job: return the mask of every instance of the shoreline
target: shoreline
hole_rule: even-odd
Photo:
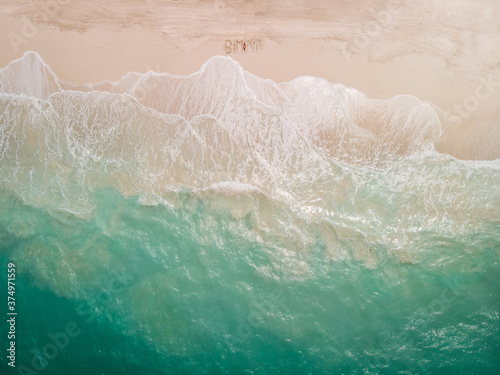
[[[433,106],[441,120],[443,133],[436,145],[438,151],[463,159],[500,159],[500,126],[494,122],[500,112],[500,51],[492,49],[500,40],[500,26],[495,21],[500,15],[500,5],[491,0],[473,4],[462,1],[439,4],[412,4],[402,1],[388,5],[383,1],[372,2],[372,9],[364,9],[362,1],[348,2],[309,1],[273,2],[256,1],[252,3],[196,0],[183,2],[159,1],[91,2],[59,0],[44,0],[37,2],[24,1],[5,5],[0,12],[0,66],[5,66],[28,50],[36,51],[62,81],[74,83],[96,83],[104,80],[114,82],[130,72],[144,73],[150,71],[186,76],[195,72],[211,57],[225,54],[226,40],[260,40],[259,52],[239,52],[228,54],[247,71],[258,77],[284,83],[302,75],[310,75],[357,89],[371,98],[386,99],[398,95],[412,95]],[[440,19],[440,27],[432,26],[435,19]],[[491,81],[490,86],[484,85],[481,80]]]

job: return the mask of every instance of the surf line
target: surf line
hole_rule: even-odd
[[[262,41],[254,39],[246,40],[231,40],[225,39],[224,49],[226,54],[229,54],[238,52],[242,53],[251,52],[259,52],[262,48]]]

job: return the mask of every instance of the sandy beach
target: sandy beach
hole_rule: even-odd
[[[439,151],[464,159],[495,159],[500,157],[500,48],[500,3],[492,0],[440,2],[428,0],[417,3],[406,1],[372,1],[368,7],[364,1],[227,1],[205,0],[179,1],[95,1],[42,0],[36,1],[3,2],[0,8],[0,66],[5,66],[28,51],[36,51],[62,80],[79,84],[106,80],[115,81],[127,73],[153,71],[184,75],[193,73],[213,55],[228,55],[241,64],[244,69],[260,77],[280,82],[289,81],[300,75],[312,75],[355,88],[374,98],[386,99],[396,95],[414,95],[433,106],[440,117],[443,133],[435,146]]]
[[[489,0],[185,0],[0,0],[0,257],[4,310],[0,374],[87,375],[156,374],[251,375],[308,374],[500,374],[500,0]]]

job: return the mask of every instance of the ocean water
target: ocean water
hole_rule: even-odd
[[[197,72],[187,77],[153,73],[127,75],[118,82],[78,85],[60,81],[36,53],[28,53],[0,71],[0,265],[2,272],[1,300],[7,313],[7,265],[16,264],[16,369],[7,364],[8,322],[0,324],[2,374],[500,374],[500,161],[464,161],[436,152],[433,146],[442,128],[432,107],[409,95],[377,101],[354,89],[311,76],[280,84],[251,75],[229,58],[213,57]]]

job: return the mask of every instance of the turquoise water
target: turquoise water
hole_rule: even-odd
[[[237,222],[230,215],[216,214],[203,202],[189,199],[178,209],[141,206],[135,198],[125,198],[111,189],[95,193],[98,211],[87,220],[58,216],[22,203],[12,196],[1,195],[2,269],[6,270],[6,261],[14,262],[18,270],[17,303],[18,364],[30,365],[33,357],[32,350],[41,350],[50,341],[48,334],[63,331],[68,321],[75,321],[82,330],[41,373],[53,374],[194,373],[303,373],[451,373],[494,373],[499,370],[500,336],[499,313],[500,275],[498,271],[500,230],[493,225],[490,232],[448,238],[431,233],[423,233],[417,241],[427,251],[416,264],[403,264],[386,255],[382,255],[377,267],[370,269],[358,261],[325,262],[322,255],[326,248],[320,241],[311,248],[308,273],[295,275],[282,264],[277,264],[270,248],[242,236],[251,226],[244,221]]]
[[[37,97],[8,92],[0,95],[0,264],[2,285],[0,297],[7,312],[7,264],[16,264],[16,369],[11,368],[6,357],[7,322],[0,324],[2,374],[492,374],[500,372],[500,162],[460,161],[437,152],[431,147],[438,124],[431,109],[414,98],[401,97],[389,102],[373,102],[358,93],[311,77],[279,86],[242,73],[227,60],[211,62],[193,80],[158,75],[159,84],[150,88],[155,98],[190,97],[183,105],[173,100],[156,104],[143,97],[133,99],[120,93],[59,91]],[[382,128],[362,128],[364,106],[384,112]],[[309,103],[317,117],[306,119],[298,108],[305,85],[315,98]],[[214,80],[222,68],[231,72],[228,84]],[[340,105],[358,124],[356,129],[337,109]],[[195,98],[196,90],[217,94]],[[243,79],[247,91],[234,90]]]

